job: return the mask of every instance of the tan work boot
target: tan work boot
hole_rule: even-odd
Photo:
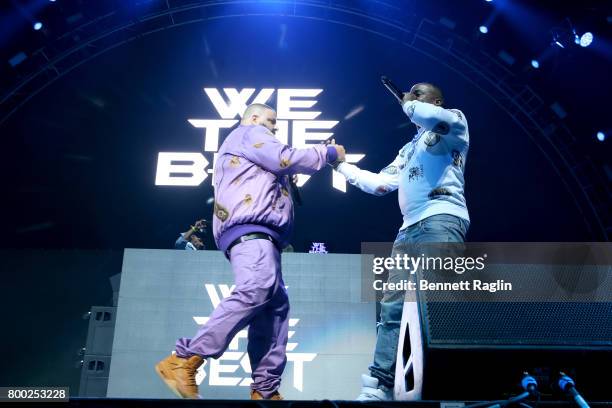
[[[255,390],[251,390],[250,395],[250,399],[253,400],[262,400],[266,399],[262,396],[262,394]],[[284,399],[278,391],[275,391],[272,395],[268,400],[282,400]]]
[[[188,358],[177,357],[175,353],[158,363],[155,367],[156,372],[171,390],[178,396],[184,398],[199,399],[198,387],[195,381],[195,376],[196,370],[205,362],[202,357],[195,355]]]

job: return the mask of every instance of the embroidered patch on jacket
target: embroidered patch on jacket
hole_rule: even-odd
[[[285,168],[289,166],[290,165],[290,161],[287,159],[282,158],[280,162],[280,166],[281,168]]]
[[[236,168],[240,166],[240,162],[239,157],[233,155],[229,162],[231,168]]]
[[[214,215],[222,221],[226,221],[228,219],[229,215],[229,211],[218,203],[219,202],[215,201],[214,208]]]
[[[454,149],[451,153],[453,161],[453,165],[458,167],[463,168],[464,162],[463,157],[459,151],[455,150]]]
[[[452,109],[448,109],[452,112],[455,113],[460,120],[463,120],[463,117],[460,111],[458,110]]]
[[[250,194],[246,194],[244,200],[242,200],[246,203],[245,204],[249,205],[251,204],[253,200],[251,195]]]
[[[439,134],[428,132],[427,136],[424,139],[424,143],[429,147],[435,146],[440,141],[441,137]]]
[[[453,194],[447,189],[442,187],[438,187],[430,191],[429,195],[427,196],[431,199],[441,196],[450,196]]]
[[[404,161],[406,164],[409,163],[414,153],[416,145],[417,145],[420,138],[423,133],[415,135],[415,136],[405,147],[405,159]]]
[[[424,171],[422,163],[420,166],[415,166],[408,169],[408,180],[409,182],[416,181],[423,177],[424,175]]]
[[[381,172],[393,175],[398,174],[398,167],[394,165],[390,165],[386,167],[381,171]]]
[[[252,146],[256,148],[261,148],[264,144],[264,142],[259,142],[257,143],[256,143]]]
[[[290,196],[289,195],[289,194],[288,190],[283,187],[282,189],[281,187],[281,191],[282,195],[284,195],[286,197]]]
[[[383,186],[380,186],[376,188],[376,192],[383,194],[381,193],[387,193],[388,191],[388,189],[387,188]]]
[[[435,133],[442,134],[440,135],[445,135],[449,133],[450,129],[450,127],[448,123],[444,122],[440,122],[431,130]]]

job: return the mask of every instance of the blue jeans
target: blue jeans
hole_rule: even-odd
[[[394,384],[396,359],[405,292],[394,290],[383,292],[383,297],[381,303],[380,321],[377,326],[377,338],[373,363],[369,368],[371,375],[379,380],[379,384],[392,388]],[[424,219],[400,231],[393,245],[392,257],[406,253],[408,248],[414,248],[420,244],[427,243],[464,242],[469,225],[469,222],[455,216],[446,214],[438,214]],[[389,271],[388,282],[397,282],[409,278],[407,271],[393,269]]]

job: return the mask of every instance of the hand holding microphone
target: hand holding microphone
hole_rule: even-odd
[[[203,219],[199,219],[201,220],[197,220],[192,228],[198,229],[200,233],[203,233],[206,228],[207,224],[207,220]]]
[[[403,92],[390,80],[386,76],[382,76],[381,79],[382,83],[387,89],[396,99],[402,106],[405,102],[416,100],[416,96],[410,92]]]
[[[330,163],[334,168],[340,163],[345,161],[346,159],[346,153],[345,149],[343,145],[337,145],[335,141],[335,138],[331,137],[321,142],[321,144],[335,148],[338,156],[336,162],[334,163]]]
[[[381,76],[381,81],[382,83],[387,89],[397,100],[400,104],[402,104],[406,101],[404,101],[405,95],[390,79],[385,76]]]
[[[328,143],[328,145],[335,148],[338,156],[336,163],[344,162],[346,159],[346,152],[344,146],[335,144],[335,139],[332,139],[331,143]]]

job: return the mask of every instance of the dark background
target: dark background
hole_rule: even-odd
[[[471,218],[469,241],[588,241],[600,239],[589,230],[568,189],[529,136],[489,98],[455,72],[409,48],[366,31],[326,22],[290,17],[253,16],[220,19],[186,25],[151,34],[108,51],[52,83],[0,126],[3,143],[0,165],[4,186],[0,243],[2,255],[4,321],[9,322],[2,348],[12,355],[0,376],[1,385],[38,385],[57,383],[56,377],[73,386],[78,383],[78,370],[70,371],[78,348],[84,343],[87,326],[79,317],[93,304],[108,304],[111,294],[107,278],[120,271],[122,248],[171,248],[177,236],[198,218],[212,219],[210,176],[198,188],[154,186],[157,155],[160,151],[201,152],[204,132],[189,125],[187,118],[219,119],[202,88],[323,88],[314,109],[324,112],[317,120],[340,120],[333,132],[349,153],[366,153],[359,166],[372,171],[381,170],[416,131],[378,80],[384,73],[406,89],[419,80],[433,82],[444,90],[448,107],[461,109],[468,119],[471,143],[466,172],[466,196]],[[491,15],[492,6],[484,1],[456,2],[404,2],[411,11],[435,19],[445,16],[457,22],[457,31],[493,54],[502,47],[520,57],[516,69],[548,104],[558,101],[568,113],[565,123],[579,139],[574,155],[587,155],[602,171],[609,164],[610,140],[596,142],[595,132],[611,128],[609,113],[610,27],[603,1],[560,6],[557,2],[503,2],[486,38],[475,34],[477,27]],[[313,241],[324,241],[331,252],[358,253],[362,241],[393,241],[401,222],[396,192],[382,198],[367,195],[349,185],[346,194],[332,188],[329,168],[312,177],[301,190],[305,205],[296,209],[294,244],[297,251],[307,251]],[[599,47],[573,48],[552,54],[537,72],[522,68],[550,44],[549,28],[570,15],[583,26],[593,25]],[[54,39],[53,27],[39,40],[20,9],[28,9],[26,0],[2,7],[2,54],[4,62],[25,44],[41,45]],[[59,1],[57,7],[92,9],[95,3]],[[365,110],[347,121],[342,119],[360,104]],[[208,248],[214,248],[210,232],[205,241]],[[51,13],[46,4],[38,13]],[[3,85],[11,79],[3,75]]]
[[[399,44],[365,32],[327,23],[285,18],[261,17],[225,19],[190,25],[152,34],[106,53],[52,84],[16,113],[3,125],[3,133],[11,136],[3,164],[4,174],[11,175],[5,212],[11,215],[4,225],[3,244],[8,247],[79,248],[170,247],[177,235],[201,216],[211,220],[212,208],[205,203],[212,194],[209,177],[199,188],[154,186],[158,151],[202,151],[203,131],[188,124],[187,118],[219,119],[203,88],[208,87],[324,88],[315,107],[324,113],[317,119],[342,121],[333,129],[339,143],[345,144],[349,152],[367,153],[359,166],[378,172],[416,132],[413,125],[402,127],[408,119],[377,80],[384,73],[406,88],[419,81],[433,81],[444,90],[448,106],[461,109],[468,119],[471,143],[466,172],[466,196],[472,220],[469,236],[474,241],[559,241],[592,239],[567,189],[529,137],[481,91],[436,61],[424,57]],[[312,240],[325,241],[333,252],[358,252],[361,241],[392,240],[401,222],[395,193],[383,198],[373,197],[349,187],[346,195],[332,188],[330,169],[315,175],[301,191],[307,205],[296,210],[295,249],[306,250]],[[287,24],[286,48],[279,48],[280,24]],[[366,108],[350,120],[341,119],[359,104]],[[210,45],[211,57],[205,57],[204,40]]]

